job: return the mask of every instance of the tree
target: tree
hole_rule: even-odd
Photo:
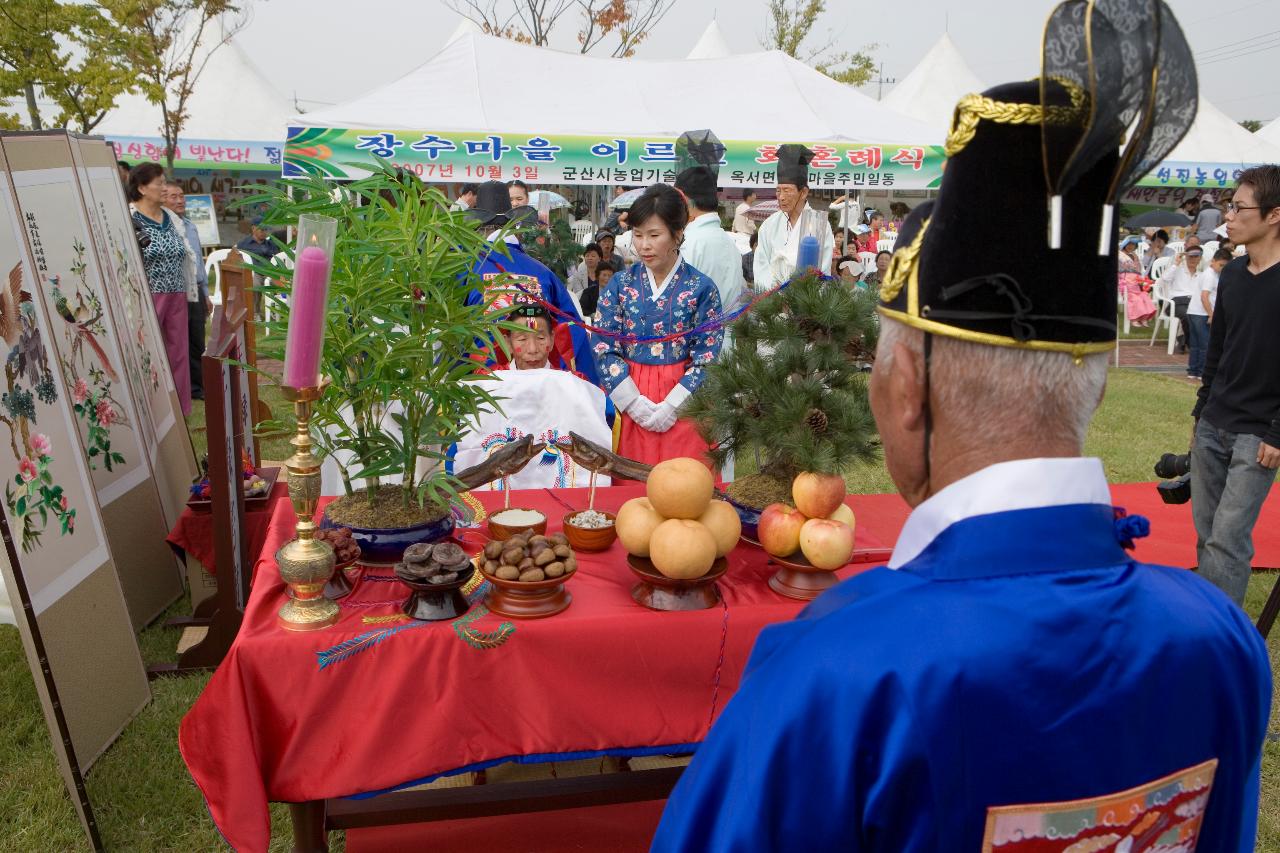
[[[751,451],[760,453],[760,471],[731,482],[727,493],[740,504],[760,509],[774,502],[790,502],[790,484],[799,472],[840,473],[852,460],[873,458],[877,434],[869,409],[866,375],[857,365],[872,361],[877,333],[874,293],[808,272],[796,275],[785,288],[768,296],[732,324],[733,347],[705,369],[705,381],[689,401],[687,412],[710,444],[713,463],[721,467],[731,452],[743,461]]]
[[[1242,127],[1252,133],[1255,133],[1264,126],[1262,121],[1255,119],[1248,119],[1238,122]]]
[[[6,0],[0,7],[0,97],[7,98],[18,96],[25,99],[30,128],[36,131],[44,127],[37,100],[37,90],[41,88],[42,81],[53,74],[57,66],[58,49],[57,36],[63,23],[60,5],[56,0]]]
[[[820,16],[825,12],[825,0],[769,0],[766,35],[759,41],[764,48],[781,50],[788,55],[812,65],[820,72],[839,82],[858,87],[871,80],[876,67],[871,53],[877,48],[875,44],[866,45],[858,52],[831,52],[837,42],[828,30],[826,42],[816,47],[805,45]]]
[[[677,0],[442,0],[447,7],[477,24],[485,33],[523,43],[541,46],[549,45],[552,31],[565,13],[577,8],[580,18],[580,28],[577,35],[580,53],[588,53],[613,34],[618,37],[611,56],[628,58],[674,5]]]
[[[35,96],[38,89],[61,109],[54,122],[58,126],[69,126],[85,133],[91,132],[115,105],[116,98],[134,87],[134,77],[127,66],[121,38],[99,8],[89,4],[51,0],[13,0],[0,7],[0,97],[17,95],[25,98],[30,128],[39,129],[45,125]]]
[[[101,0],[101,4],[119,30],[122,47],[132,68],[139,77],[138,86],[149,101],[160,107],[162,120],[159,129],[165,143],[167,166],[172,169],[179,137],[188,118],[187,105],[199,79],[213,54],[246,25],[248,18],[234,0]]]

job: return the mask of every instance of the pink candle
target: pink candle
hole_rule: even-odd
[[[330,259],[321,247],[313,244],[304,248],[297,258],[292,291],[290,295],[290,307],[286,346],[284,385],[293,388],[310,388],[318,384],[320,358],[323,344]]]

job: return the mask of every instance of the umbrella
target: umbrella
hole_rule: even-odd
[[[778,204],[776,199],[772,199],[760,202],[747,210],[746,214],[748,218],[757,221],[762,221],[768,218],[779,210]]]
[[[560,194],[551,191],[543,190],[536,190],[529,193],[529,206],[533,207],[538,210],[564,208],[570,206],[570,202]],[[543,198],[546,197],[545,208]]]
[[[1155,209],[1128,219],[1123,226],[1130,229],[1176,227],[1183,227],[1191,223],[1191,218],[1175,210]]]
[[[645,191],[648,187],[630,190],[625,192],[615,198],[609,203],[608,208],[615,210],[624,210],[629,209],[632,205]]]

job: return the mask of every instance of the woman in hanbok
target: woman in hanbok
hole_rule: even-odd
[[[715,282],[681,259],[679,248],[688,215],[686,203],[676,190],[662,183],[649,187],[630,209],[629,216],[633,231],[633,249],[641,260],[622,269],[601,290],[597,307],[600,319],[592,342],[598,373],[621,418],[618,454],[649,464],[685,455],[706,462],[707,445],[691,421],[678,417],[679,408],[702,383],[705,369],[718,355],[725,335],[718,322],[722,310]]]
[[[1142,262],[1137,253],[1139,239],[1135,236],[1127,236],[1121,243],[1119,258],[1118,286],[1125,299],[1126,316],[1132,325],[1145,326],[1156,315],[1156,308],[1147,291],[1150,283],[1143,274]]]

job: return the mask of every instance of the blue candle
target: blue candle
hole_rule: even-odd
[[[797,263],[797,272],[819,266],[820,243],[814,235],[806,235],[801,238],[799,245]]]

